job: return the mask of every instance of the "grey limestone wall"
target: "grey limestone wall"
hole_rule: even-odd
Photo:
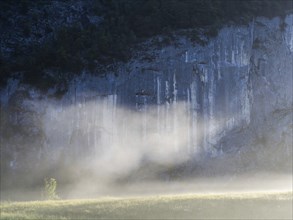
[[[184,38],[178,37],[179,46],[171,45],[158,50],[147,43],[148,50],[139,52],[129,63],[119,65],[117,70],[110,72],[105,77],[98,77],[88,73],[84,73],[70,82],[68,92],[60,99],[55,99],[41,95],[35,90],[26,85],[19,84],[17,80],[10,80],[8,86],[1,91],[2,117],[2,148],[10,156],[10,167],[15,169],[24,149],[41,158],[45,155],[53,161],[58,159],[64,150],[69,154],[78,156],[99,153],[118,139],[129,141],[131,135],[141,136],[136,141],[143,141],[155,133],[171,137],[175,149],[186,152],[196,158],[199,152],[214,158],[223,154],[264,144],[254,140],[267,139],[273,145],[285,148],[288,155],[290,154],[290,143],[292,137],[292,99],[293,15],[288,15],[284,21],[278,17],[271,20],[263,18],[257,18],[247,26],[234,26],[222,28],[217,37],[204,46],[196,45]],[[145,55],[155,57],[151,62],[140,58]],[[9,133],[3,124],[10,126],[12,130]],[[281,30],[282,22],[286,22],[285,29]],[[132,112],[137,121],[132,122]],[[134,123],[134,130],[128,129]],[[13,132],[16,128],[25,130]],[[127,110],[131,114],[121,114]],[[177,141],[183,137],[184,141]]]

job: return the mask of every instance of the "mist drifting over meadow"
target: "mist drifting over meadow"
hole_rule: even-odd
[[[209,129],[208,138],[205,134],[206,125],[198,121],[195,126],[190,119],[191,115],[188,103],[184,102],[178,102],[172,105],[150,106],[133,109],[116,105],[115,95],[100,100],[86,102],[81,104],[64,106],[59,106],[52,102],[34,102],[33,105],[40,108],[46,104],[46,112],[38,123],[41,123],[46,134],[46,147],[39,152],[35,156],[46,153],[47,157],[40,162],[36,158],[28,162],[29,172],[18,174],[17,178],[22,182],[14,191],[16,197],[23,197],[27,196],[34,198],[42,193],[40,187],[43,183],[44,178],[52,177],[57,179],[58,187],[58,193],[65,198],[93,198],[97,196],[128,196],[174,193],[220,193],[224,192],[292,190],[292,178],[288,169],[284,169],[290,161],[284,161],[285,165],[273,165],[266,167],[266,163],[273,163],[273,158],[258,159],[253,155],[263,155],[262,151],[239,151],[238,155],[226,153],[220,148],[205,149],[203,144],[205,140],[214,140],[227,125],[228,118],[214,118],[211,122],[213,130]],[[279,166],[279,170],[270,170],[270,167]],[[23,191],[23,187],[27,184],[30,187]],[[270,150],[274,148],[266,148]]]

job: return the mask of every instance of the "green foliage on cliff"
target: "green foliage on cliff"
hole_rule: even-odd
[[[233,22],[239,24],[244,24],[250,21],[257,15],[271,17],[278,15],[285,15],[292,6],[291,0],[278,1],[274,0],[252,0],[248,1],[238,0],[134,0],[85,0],[80,22],[64,26],[53,31],[53,37],[47,39],[44,43],[31,46],[22,51],[22,45],[15,45],[13,55],[7,58],[1,52],[0,59],[1,84],[14,72],[23,72],[25,82],[35,85],[41,89],[46,90],[52,86],[61,84],[66,79],[49,75],[43,71],[50,69],[57,73],[66,72],[73,74],[79,74],[84,68],[92,72],[96,72],[97,67],[104,66],[119,61],[127,61],[131,56],[131,49],[138,43],[150,37],[157,35],[170,36],[175,30],[205,28],[207,37],[215,37],[220,27],[228,22]],[[33,6],[41,11],[50,1],[35,1],[31,0],[15,1],[2,0],[0,5],[3,10],[13,10],[17,7],[19,14],[28,16],[29,11]],[[101,22],[97,25],[88,21],[87,15],[95,15],[101,17]],[[26,22],[23,28],[23,38],[32,34],[30,23]],[[193,40],[203,44],[197,36],[189,36]],[[74,3],[69,0],[64,0],[60,2],[70,5]],[[2,19],[8,19],[1,15]],[[170,38],[167,43],[171,43]]]

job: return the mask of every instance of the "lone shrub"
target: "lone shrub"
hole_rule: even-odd
[[[49,178],[45,178],[44,181],[44,195],[46,199],[53,200],[59,199],[58,195],[56,193],[57,183],[56,179],[52,178],[48,179]]]

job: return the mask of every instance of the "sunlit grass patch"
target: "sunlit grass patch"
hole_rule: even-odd
[[[292,192],[283,192],[279,193],[275,192],[249,192],[247,193],[234,193],[202,194],[163,195],[125,198],[106,197],[97,199],[85,200],[87,199],[75,200],[43,201],[21,202],[5,202],[1,204],[1,219],[103,219],[107,218],[114,219],[200,219],[215,219],[219,218],[230,219],[292,219]]]

